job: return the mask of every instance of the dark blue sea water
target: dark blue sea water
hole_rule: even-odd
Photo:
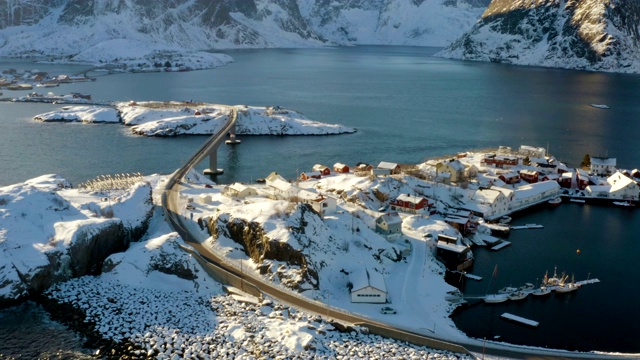
[[[427,158],[487,147],[529,145],[547,147],[549,152],[570,165],[578,165],[585,154],[616,156],[620,168],[640,168],[640,156],[634,141],[640,133],[640,104],[637,100],[640,76],[597,73],[446,60],[432,57],[437,48],[368,47],[228,51],[236,62],[213,70],[171,73],[101,75],[96,82],[73,84],[53,90],[58,93],[85,92],[97,100],[185,100],[264,106],[278,105],[299,111],[311,119],[355,127],[359,131],[353,135],[309,137],[244,137],[241,146],[220,148],[218,165],[226,170],[218,182],[251,181],[276,171],[290,178],[316,164],[392,161],[402,163],[419,163]],[[490,273],[498,263],[500,287],[534,281],[553,268],[575,274],[576,278],[598,277],[603,283],[588,285],[565,298],[529,299],[519,304],[473,306],[454,317],[459,327],[470,335],[543,346],[633,352],[640,352],[640,345],[622,340],[640,332],[635,320],[639,318],[635,303],[640,291],[633,283],[640,275],[633,257],[640,252],[635,229],[640,222],[639,213],[620,209],[565,204],[553,211],[534,212],[514,221],[545,224],[543,230],[525,230],[511,235],[512,246],[496,253],[477,250],[474,272],[486,278],[480,283],[466,283],[466,293],[485,293]],[[146,138],[130,135],[128,128],[120,125],[44,124],[32,121],[34,115],[56,108],[56,105],[0,103],[0,185],[15,183],[47,173],[59,173],[75,184],[101,174],[140,172],[144,174],[172,172],[204,142],[206,137]],[[496,317],[504,310],[541,321],[540,328],[533,330],[505,323]],[[0,65],[72,73],[87,68],[4,61]],[[610,110],[594,109],[589,103],[609,104]]]

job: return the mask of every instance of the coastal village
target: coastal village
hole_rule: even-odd
[[[474,265],[473,246],[484,246],[497,251],[511,244],[506,240],[511,230],[542,228],[539,224],[509,226],[512,213],[536,207],[544,208],[560,206],[563,202],[592,203],[615,206],[635,207],[640,190],[640,172],[617,169],[615,158],[591,158],[590,168],[570,168],[547,153],[545,148],[524,145],[517,149],[505,147],[477,152],[465,152],[446,158],[429,160],[417,165],[403,165],[385,161],[375,164],[359,163],[352,166],[338,162],[332,165],[315,164],[294,179],[286,179],[274,172],[252,184],[235,183],[223,186],[220,192],[207,188],[185,195],[184,214],[202,226],[212,220],[211,212],[226,212],[238,206],[245,208],[268,200],[308,206],[325,222],[352,222],[360,235],[365,228],[390,243],[392,250],[384,250],[382,255],[392,259],[412,257],[417,241],[423,241],[433,256],[451,272],[457,272],[473,279],[482,280],[469,272]],[[351,268],[348,282],[349,298],[352,303],[389,303],[393,295],[386,285],[385,272],[365,267]],[[523,299],[530,295],[546,295],[552,291],[563,292],[575,291],[582,285],[599,281],[592,279],[577,282],[564,274],[555,273],[545,278],[540,286],[528,283],[519,288],[509,287],[482,298],[486,303],[494,303]],[[461,294],[452,291],[446,299],[455,304],[465,303]],[[395,309],[383,306],[381,313],[394,313]],[[372,235],[366,235],[369,242]]]

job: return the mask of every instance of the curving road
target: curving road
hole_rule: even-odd
[[[234,264],[203,246],[197,236],[191,233],[193,223],[180,215],[180,204],[178,200],[181,188],[181,182],[185,175],[206,157],[212,149],[221,143],[237,120],[237,111],[232,107],[228,122],[219,131],[212,135],[202,147],[180,168],[167,180],[162,199],[165,217],[169,224],[190,247],[182,248],[195,256],[211,276],[220,282],[241,288],[254,295],[266,294],[282,302],[310,312],[329,316],[339,323],[359,325],[368,329],[372,333],[432,348],[471,355],[480,358],[486,356],[495,359],[609,359],[616,358],[623,359],[638,358],[632,355],[608,355],[588,353],[575,353],[543,349],[536,349],[490,343],[484,344],[480,340],[469,339],[463,344],[454,344],[435,337],[416,333],[408,329],[395,328],[372,319],[331,307],[265,281],[251,273],[244,273]]]

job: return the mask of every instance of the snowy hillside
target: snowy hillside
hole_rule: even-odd
[[[204,57],[202,50],[237,48],[302,47],[342,44],[366,44],[443,46],[470,28],[481,13],[484,5],[478,0],[390,0],[330,1],[282,0],[218,1],[214,3],[193,0],[148,2],[143,0],[117,1],[30,0],[22,2],[0,2],[0,56],[33,56],[64,57],[73,61],[108,62],[140,58],[145,59],[167,53],[175,55],[179,49],[185,49]]]
[[[480,21],[469,31],[437,56],[470,60],[499,62],[517,64],[604,71],[636,73],[640,71],[640,6],[637,1],[607,0],[574,0],[568,1],[546,0],[534,2],[522,0],[494,0],[485,11]]]

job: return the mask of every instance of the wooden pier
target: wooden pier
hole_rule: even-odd
[[[511,245],[511,242],[503,240],[500,243],[490,248],[491,250],[496,251],[508,246]]]

